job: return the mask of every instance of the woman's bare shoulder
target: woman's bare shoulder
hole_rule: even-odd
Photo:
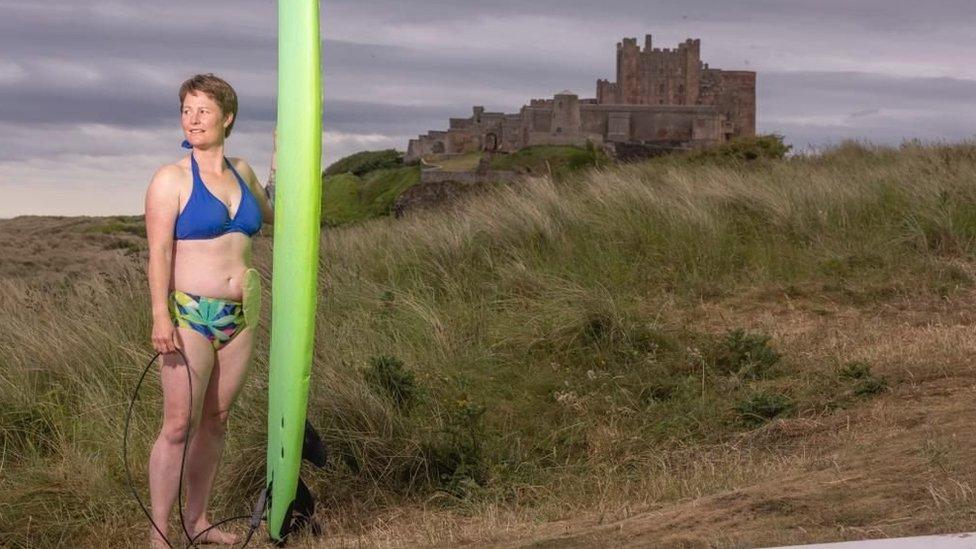
[[[229,162],[233,165],[236,170],[240,171],[243,169],[253,172],[253,170],[249,164],[242,158],[238,157],[228,157]]]
[[[151,181],[150,185],[159,185],[167,187],[178,185],[185,179],[188,169],[188,161],[184,158],[163,165],[158,168],[153,175]]]
[[[185,159],[184,159],[161,165],[153,175],[149,183],[147,190],[147,201],[154,202],[161,200],[168,202],[171,200],[178,200],[187,185],[188,173],[189,168]]]
[[[241,176],[253,186],[253,183],[257,182],[257,178],[253,169],[243,158],[233,157],[229,157],[228,160]]]

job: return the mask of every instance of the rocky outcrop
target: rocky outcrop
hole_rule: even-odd
[[[472,183],[448,179],[434,181],[422,182],[404,191],[396,200],[393,206],[393,214],[397,219],[409,212],[430,208],[442,209],[454,205],[466,197],[482,193],[490,187],[493,183],[485,182]],[[461,172],[454,175],[468,176],[474,174]]]

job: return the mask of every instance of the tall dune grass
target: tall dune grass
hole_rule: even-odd
[[[319,427],[334,457],[325,470],[308,472],[329,522],[352,529],[358,516],[413,500],[473,511],[481,505],[561,511],[592,506],[611,497],[669,502],[775,472],[783,460],[774,450],[716,451],[731,436],[773,416],[814,414],[856,404],[864,396],[833,370],[844,365],[794,353],[744,326],[742,333],[718,332],[685,320],[684,312],[704,302],[750,295],[826,296],[858,306],[919,294],[949,295],[972,287],[968,266],[976,249],[976,144],[926,145],[909,143],[895,149],[848,143],[815,156],[771,162],[690,163],[675,157],[595,170],[561,182],[539,177],[474,198],[447,212],[426,212],[323,232],[319,310],[309,418]],[[136,545],[148,529],[125,486],[121,450],[122,421],[132,388],[150,354],[148,293],[140,264],[66,287],[48,288],[0,279],[0,546],[101,546],[108,537]],[[251,499],[263,483],[268,321],[265,317],[251,379],[230,419],[230,434],[215,492],[216,517],[247,513]],[[130,467],[144,486],[148,450],[160,421],[159,379],[151,376],[135,410]],[[255,257],[260,270],[269,275],[269,241],[259,240]]]

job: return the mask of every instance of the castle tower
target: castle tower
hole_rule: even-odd
[[[641,62],[641,52],[635,38],[624,38],[621,43],[617,43],[617,73],[618,99],[621,104],[641,104],[640,72]]]
[[[687,39],[676,48],[654,48],[652,34],[646,34],[643,49],[638,46],[636,38],[625,38],[617,44],[617,82],[601,79],[597,81],[597,104],[662,105],[699,105],[702,67],[700,56],[700,39]]]
[[[701,39],[687,39],[674,49],[653,47],[652,35],[646,34],[642,50],[634,38],[625,38],[617,44],[617,77],[615,82],[603,79],[597,80],[596,104],[682,106],[710,105],[718,107],[732,126],[731,135],[736,136],[755,135],[755,114],[756,104],[755,91],[756,73],[751,71],[725,71],[708,67],[708,63],[701,63]]]
[[[579,99],[577,95],[567,90],[554,95],[552,120],[550,133],[555,135],[574,136],[580,135],[581,131],[581,121]]]
[[[701,76],[700,39],[687,39],[684,44],[684,57],[682,60],[682,67],[685,75],[684,84],[684,92],[682,99],[684,105],[696,105],[699,101]]]

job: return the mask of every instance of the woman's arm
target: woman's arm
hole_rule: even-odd
[[[274,220],[274,209],[271,202],[266,194],[264,189],[259,182],[256,175],[253,170],[246,162],[241,159],[236,159],[235,166],[241,176],[247,183],[252,193],[258,201],[262,213],[263,223],[273,224]],[[275,171],[273,165],[269,181],[272,185]]]
[[[156,171],[147,190],[145,204],[145,218],[149,256],[147,270],[153,321],[153,344],[157,351],[166,353],[175,351],[175,331],[168,309],[168,297],[172,264],[174,230],[176,219],[179,213],[179,179],[181,172],[178,166],[168,165]]]

